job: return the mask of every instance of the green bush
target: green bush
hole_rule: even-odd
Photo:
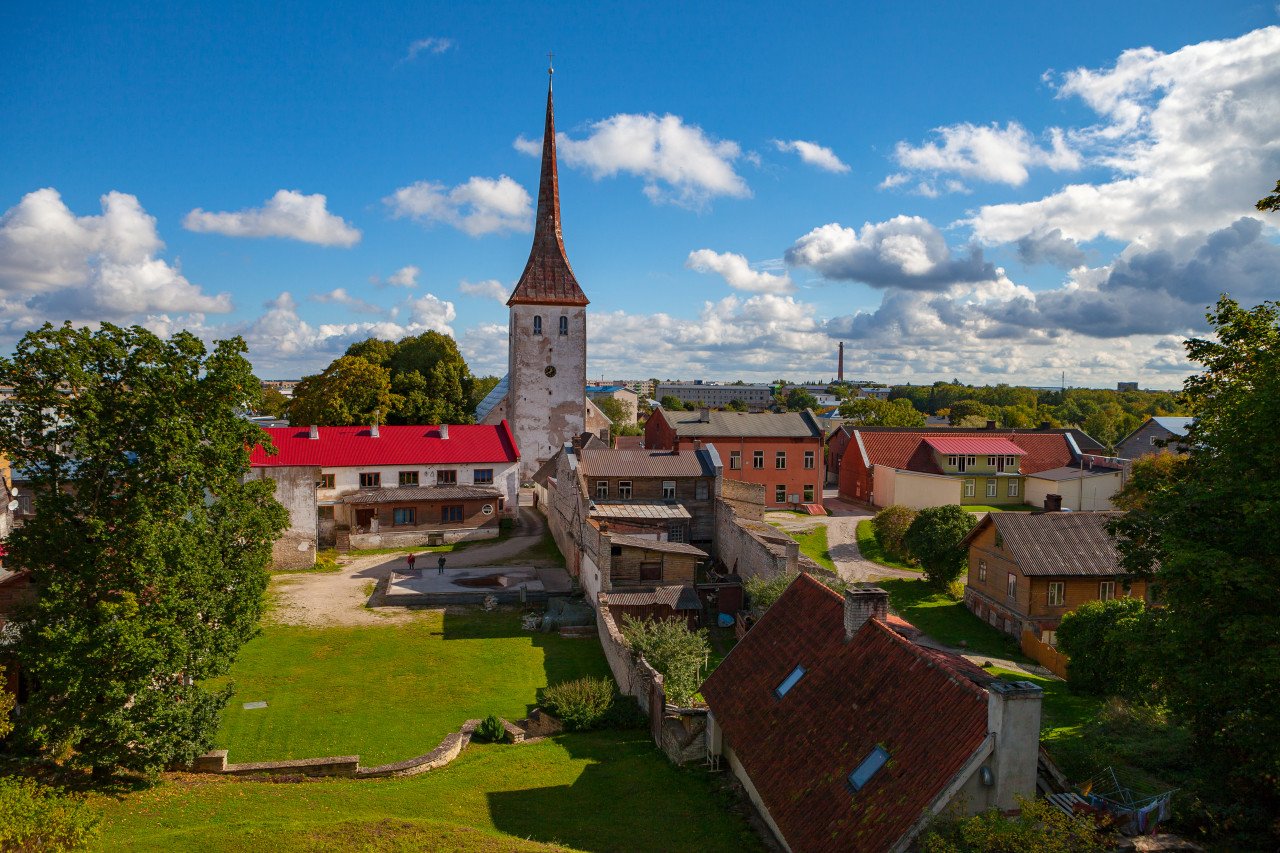
[[[783,573],[769,579],[764,579],[758,576],[749,577],[744,582],[744,589],[748,608],[757,618],[775,602],[798,575],[797,573]]]
[[[474,731],[472,737],[476,740],[493,743],[504,742],[507,738],[507,733],[500,718],[491,714],[481,721]]]
[[[974,516],[956,504],[921,509],[904,534],[903,544],[913,557],[919,561],[928,582],[940,589],[946,589],[951,582],[959,578],[967,561],[967,549],[960,543],[976,523]]]
[[[919,847],[922,853],[1093,853],[1111,848],[1110,840],[1089,815],[1068,816],[1044,800],[1018,798],[1019,816],[1004,818],[995,808],[964,818],[946,817],[935,823],[921,841]]]
[[[633,653],[643,656],[650,665],[663,676],[667,698],[674,704],[683,705],[692,701],[700,686],[702,671],[710,655],[710,646],[706,629],[691,632],[683,620],[650,620],[638,621],[625,614],[620,628],[624,639]]]
[[[33,851],[57,853],[82,849],[97,839],[100,832],[101,815],[81,798],[64,794],[57,790],[43,786],[33,780],[14,777],[0,777],[0,850]]]
[[[895,504],[884,508],[873,517],[872,524],[876,537],[884,552],[893,559],[902,561],[907,555],[904,543],[904,537],[917,515],[916,510],[902,505]]]
[[[634,698],[616,693],[613,702],[602,719],[600,727],[610,729],[621,730],[644,729],[648,728],[648,719],[639,707]]]
[[[601,727],[615,699],[615,690],[613,682],[607,678],[584,677],[548,687],[545,691],[541,703],[542,707],[560,720],[568,731],[583,731]]]
[[[1068,686],[1074,692],[1096,695],[1110,695],[1141,698],[1151,687],[1150,645],[1146,639],[1151,635],[1155,616],[1147,611],[1141,598],[1122,597],[1106,601],[1089,601],[1064,616],[1057,630],[1058,647],[1070,657]]]

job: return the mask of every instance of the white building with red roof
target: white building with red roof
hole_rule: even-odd
[[[290,427],[264,429],[276,451],[273,455],[260,445],[251,451],[252,476],[275,479],[277,499],[290,511],[291,527],[276,545],[276,564],[291,565],[313,560],[316,546],[368,548],[437,544],[498,536],[500,518],[515,514],[518,501],[520,453],[508,424],[504,420],[496,425]]]

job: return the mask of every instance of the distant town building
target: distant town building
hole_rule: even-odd
[[[715,384],[696,381],[685,383],[659,383],[653,395],[659,400],[665,397],[672,397],[684,404],[698,404],[714,408],[723,408],[734,402],[739,402],[752,409],[765,409],[773,405],[773,389],[771,385],[763,384]]]
[[[1122,392],[1135,392],[1139,390],[1139,382],[1117,382],[1117,391]]]
[[[607,397],[618,401],[627,413],[623,423],[634,425],[637,421],[639,395],[632,389],[624,385],[614,384],[616,385],[587,385],[586,390],[587,397],[594,401]]]
[[[269,389],[277,391],[286,397],[292,398],[295,389],[301,380],[293,379],[285,380],[262,380],[261,387],[265,390]]]
[[[1161,416],[1148,418],[1138,429],[1117,443],[1116,448],[1116,455],[1125,459],[1135,459],[1150,454],[1184,452],[1186,448],[1185,440],[1189,430],[1196,418]]]

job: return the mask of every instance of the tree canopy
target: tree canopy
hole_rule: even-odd
[[[869,426],[923,427],[927,424],[925,416],[914,408],[910,400],[904,399],[885,401],[874,398],[859,398],[849,399],[841,404],[838,411],[842,419],[855,424]]]
[[[275,500],[272,480],[247,479],[250,448],[265,438],[261,430],[238,414],[259,404],[261,391],[239,338],[217,342],[210,353],[197,337],[184,331],[165,341],[142,328],[103,324],[100,330],[47,325],[22,337],[12,358],[0,358],[0,384],[13,386],[13,397],[0,413],[0,451],[28,475],[35,498],[35,515],[9,537],[6,563],[30,571],[39,596],[17,619],[16,657],[37,686],[14,732],[22,744],[45,758],[64,758],[103,773],[118,767],[150,772],[190,759],[210,748],[230,688],[209,688],[209,680],[226,674],[241,645],[255,634],[262,609],[272,542],[287,525],[287,513]]]
[[[921,508],[903,536],[903,543],[909,553],[919,561],[927,580],[937,587],[944,588],[959,577],[967,560],[967,549],[960,543],[975,525],[974,515],[957,505]]]

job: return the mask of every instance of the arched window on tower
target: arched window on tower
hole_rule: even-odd
[[[568,320],[567,316],[561,316],[559,319],[559,334],[562,336],[568,336]]]
[[[542,317],[536,314],[533,318],[533,333],[536,337],[542,335]]]

